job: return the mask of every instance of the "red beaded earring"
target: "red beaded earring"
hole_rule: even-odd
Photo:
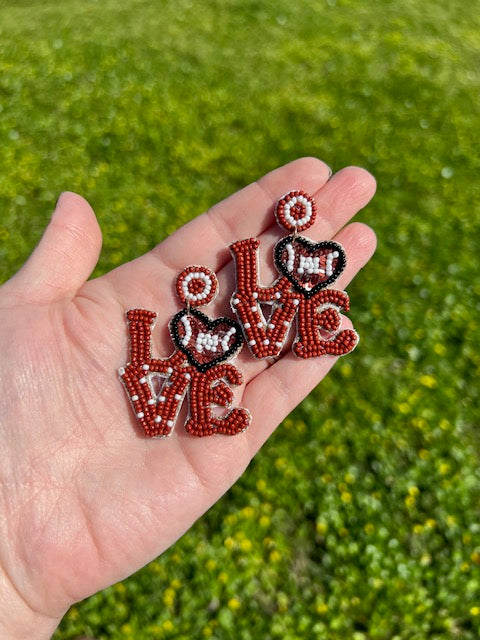
[[[151,356],[151,336],[156,317],[154,312],[143,309],[134,309],[127,312],[128,329],[130,340],[130,362],[119,371],[136,416],[147,436],[158,437],[170,435],[174,427],[185,396],[188,392],[189,413],[185,425],[186,432],[196,436],[204,436],[216,434],[234,435],[246,429],[252,419],[250,413],[245,408],[230,408],[234,393],[229,385],[238,385],[242,383],[242,375],[236,367],[228,363],[240,351],[243,341],[241,329],[237,322],[227,317],[222,317],[212,320],[196,308],[209,304],[217,295],[218,283],[215,273],[203,266],[189,266],[178,275],[176,286],[177,295],[186,307],[175,315],[169,323],[169,330],[176,349],[170,357],[157,359]],[[212,413],[212,404],[230,409],[225,416],[218,417]]]
[[[314,224],[317,210],[314,198],[297,189],[287,194],[277,203],[275,214],[278,224],[291,234],[281,239],[274,248],[274,263],[281,276],[269,287],[260,287],[258,269],[258,253],[259,241],[255,238],[250,238],[233,243],[230,247],[236,266],[236,290],[231,299],[231,306],[243,328],[245,338],[253,355],[257,358],[275,357],[279,355],[284,346],[293,320],[297,317],[297,334],[292,347],[296,356],[306,358],[329,354],[343,355],[352,351],[358,343],[358,334],[352,329],[341,330],[341,311],[349,311],[349,299],[346,292],[328,288],[338,279],[346,264],[346,255],[341,245],[333,241],[316,242],[297,234]],[[266,319],[260,304],[270,305],[271,311]]]

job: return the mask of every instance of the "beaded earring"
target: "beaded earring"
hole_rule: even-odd
[[[214,272],[204,266],[189,266],[179,274],[176,284],[177,295],[185,307],[170,320],[169,330],[176,349],[170,357],[157,359],[151,356],[151,337],[157,313],[143,309],[134,309],[127,312],[128,329],[130,341],[130,362],[119,373],[138,420],[146,435],[152,437],[169,436],[173,430],[184,399],[187,393],[189,411],[185,426],[187,433],[198,437],[217,434],[234,435],[245,430],[251,421],[251,414],[245,408],[231,408],[233,392],[229,385],[238,385],[242,383],[242,375],[238,369],[227,361],[232,360],[242,347],[243,341],[241,329],[237,322],[224,316],[213,320],[197,309],[212,302],[218,293],[218,281]],[[220,417],[212,413],[212,404],[229,409],[227,414]]]
[[[280,276],[270,287],[262,287],[259,283],[258,254],[259,241],[255,238],[250,238],[233,243],[230,247],[236,267],[236,290],[231,299],[231,306],[243,328],[246,341],[255,358],[277,357],[283,349],[293,320],[297,317],[297,332],[292,347],[296,356],[306,358],[330,354],[339,356],[351,352],[358,343],[359,337],[355,330],[341,330],[341,311],[349,312],[349,299],[346,292],[329,288],[338,278],[346,267],[346,254],[341,245],[333,241],[316,242],[297,234],[314,224],[317,210],[314,199],[303,191],[295,190],[287,194],[277,203],[275,214],[278,224],[290,234],[280,240],[274,248],[274,262]],[[271,307],[266,319],[261,304]]]

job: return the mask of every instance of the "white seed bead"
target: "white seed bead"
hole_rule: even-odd
[[[250,323],[245,323],[244,326],[245,329],[250,329],[251,326]]]
[[[137,418],[142,418],[144,417],[144,413],[142,412],[140,412],[136,414]]]
[[[138,395],[133,395],[131,398],[131,399],[133,402],[138,401],[139,397]]]

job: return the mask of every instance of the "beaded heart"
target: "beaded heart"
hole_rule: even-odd
[[[275,216],[278,224],[291,234],[279,240],[274,249],[274,262],[280,276],[270,287],[264,287],[259,284],[258,253],[259,241],[255,238],[250,238],[233,243],[230,247],[236,266],[236,290],[231,299],[231,306],[242,326],[246,341],[253,355],[257,358],[277,357],[285,345],[295,317],[297,321],[297,330],[292,349],[297,357],[306,358],[324,355],[343,355],[352,351],[358,343],[358,334],[352,329],[341,330],[341,311],[349,312],[349,299],[346,292],[328,288],[336,281],[346,267],[346,254],[341,245],[333,241],[316,242],[297,234],[315,224],[317,209],[314,199],[303,191],[295,190],[285,195],[276,205]],[[270,311],[265,314],[262,305]]]
[[[203,266],[190,266],[183,270],[177,278],[176,289],[179,299],[187,306],[172,318],[169,324],[170,333],[176,349],[169,358],[152,358],[152,333],[156,318],[156,313],[143,309],[135,309],[127,311],[127,319],[130,344],[130,362],[119,373],[137,418],[146,435],[152,437],[164,437],[172,433],[186,394],[188,398],[188,413],[185,428],[188,433],[199,437],[217,434],[234,435],[245,430],[251,422],[251,416],[248,410],[243,408],[231,408],[233,392],[229,385],[238,385],[242,383],[242,375],[236,367],[228,362],[240,351],[243,341],[241,328],[237,322],[227,317],[222,317],[212,320],[196,308],[211,303],[218,293],[218,282],[214,272]],[[214,415],[211,408],[215,405],[225,408],[228,412],[222,416]]]
[[[332,241],[326,241],[315,243],[301,236],[292,235],[284,238],[277,243],[274,250],[274,262],[279,272],[285,276],[292,284],[294,289],[306,297],[310,298],[336,280],[345,267],[346,261],[345,252],[339,244]]]

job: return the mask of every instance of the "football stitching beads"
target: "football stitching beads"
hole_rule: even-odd
[[[152,358],[152,333],[156,319],[156,313],[145,309],[133,309],[126,312],[130,345],[130,363],[118,370],[137,419],[145,434],[150,437],[168,437],[174,429],[184,398],[188,396],[188,413],[184,428],[189,434],[200,437],[217,434],[234,435],[243,432],[251,423],[251,416],[247,409],[239,407],[232,408],[233,392],[229,385],[242,385],[242,374],[233,364],[228,363],[241,349],[243,341],[240,326],[233,320],[224,316],[213,320],[193,307],[205,305],[212,301],[218,292],[218,282],[214,273],[205,267],[190,266],[183,270],[177,279],[176,290],[181,301],[187,305],[187,309],[176,314],[168,324],[176,350],[169,358]],[[211,408],[215,405],[225,408],[227,413],[221,416],[214,415]],[[160,381],[161,385],[158,391],[154,387]]]
[[[261,359],[279,356],[285,344],[292,324],[296,317],[297,330],[292,349],[297,357],[306,358],[324,355],[344,355],[352,351],[358,343],[359,337],[354,329],[341,330],[341,312],[349,311],[349,298],[345,292],[329,288],[338,278],[346,267],[346,255],[341,245],[332,241],[315,242],[297,234],[314,224],[317,211],[314,199],[303,191],[295,190],[287,194],[277,202],[275,213],[278,225],[294,234],[282,238],[274,247],[274,262],[280,276],[270,287],[262,287],[259,282],[258,255],[259,241],[255,237],[241,240],[229,245],[236,267],[236,290],[231,299],[231,306],[241,324],[246,341],[253,356]],[[270,316],[265,319],[260,303],[271,306]]]

